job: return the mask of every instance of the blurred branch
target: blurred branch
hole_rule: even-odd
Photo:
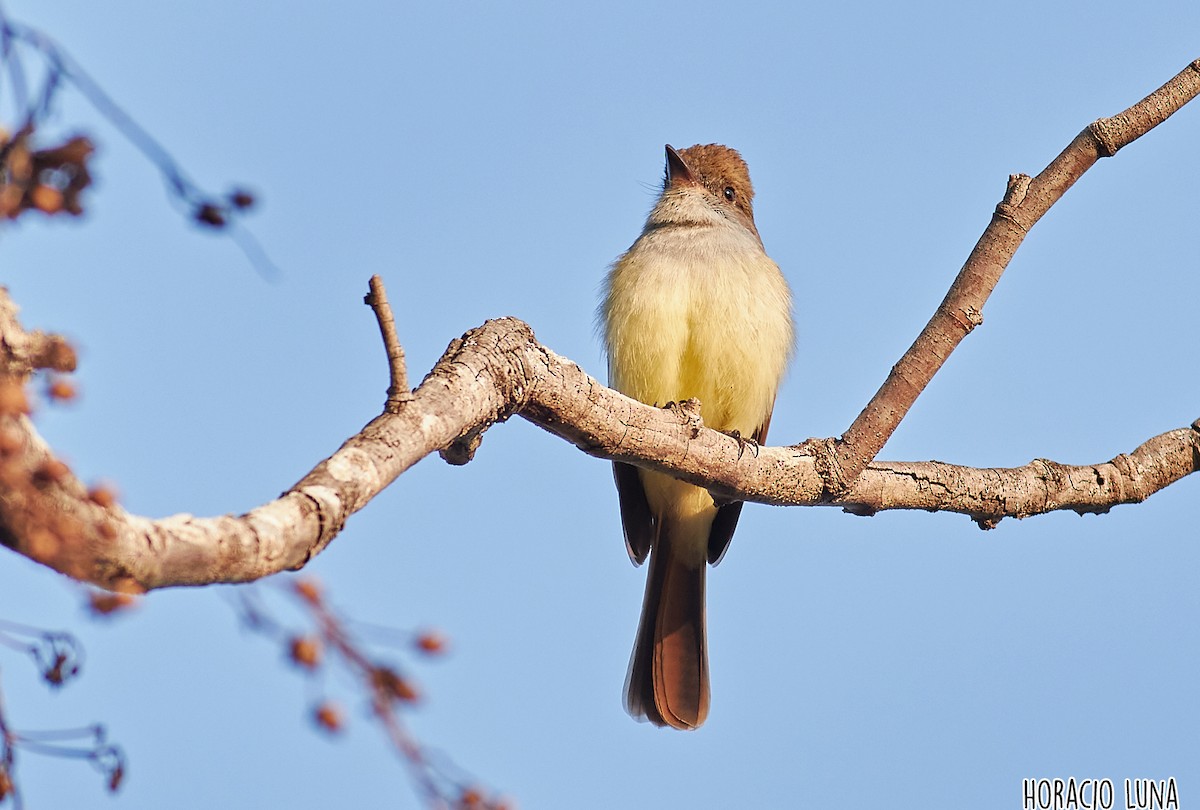
[[[14,220],[30,210],[36,210],[48,215],[67,214],[77,216],[82,213],[81,194],[92,183],[87,163],[95,148],[85,137],[72,137],[58,146],[36,150],[32,148],[33,127],[26,126],[12,138],[0,131],[0,218]]]
[[[82,665],[83,653],[82,647],[74,636],[65,632],[48,631],[6,620],[0,618],[0,645],[26,654],[31,658],[48,684],[55,687],[60,687],[78,675]]]
[[[421,695],[412,679],[395,665],[380,661],[373,651],[383,637],[397,642],[409,651],[423,656],[437,656],[445,651],[446,640],[437,632],[401,633],[393,629],[353,623],[344,618],[331,605],[320,584],[310,576],[289,581],[285,588],[305,610],[313,628],[304,632],[286,628],[259,597],[261,591],[241,589],[232,597],[245,627],[280,644],[290,662],[307,675],[325,673],[333,664],[348,672],[366,698],[371,713],[383,729],[391,746],[402,758],[423,801],[430,808],[471,808],[475,810],[502,810],[509,805],[502,799],[487,796],[474,780],[446,758],[425,747],[410,732],[401,713],[420,703]],[[333,735],[342,731],[346,720],[335,702],[324,696],[313,709],[313,721],[323,730]],[[364,638],[376,642],[369,647]]]
[[[105,727],[98,724],[81,728],[32,731],[18,731],[10,723],[2,697],[0,697],[0,804],[10,797],[16,810],[23,808],[23,798],[16,779],[17,751],[62,758],[86,760],[104,775],[108,790],[113,793],[121,786],[125,770],[124,755],[120,747],[108,741]],[[0,645],[25,653],[34,661],[46,683],[55,688],[61,687],[79,674],[83,650],[74,636],[64,632],[50,631],[0,619]]]
[[[78,192],[91,182],[86,170],[86,159],[93,147],[85,138],[72,138],[58,150],[71,150],[66,157],[73,158],[66,166],[73,171],[60,173],[54,182],[45,182],[47,174],[35,165],[32,174],[23,177],[17,169],[25,164],[14,159],[14,151],[22,148],[49,112],[61,87],[72,86],[161,172],[167,187],[169,199],[185,210],[192,221],[204,227],[227,231],[258,271],[266,277],[278,276],[278,271],[252,233],[239,225],[242,217],[255,205],[255,196],[240,187],[220,195],[207,192],[189,178],[174,157],[130,115],[60,45],[42,31],[13,21],[0,7],[0,87],[6,82],[12,91],[20,128],[15,138],[0,137],[0,216],[14,218],[31,207],[53,214],[64,210],[79,215]],[[30,71],[25,69],[21,45],[42,59],[44,74],[38,93],[29,88]],[[52,154],[57,150],[46,150],[36,155]]]
[[[1037,178],[1013,177],[994,220],[926,331],[895,368],[888,382],[842,439],[810,440],[799,446],[746,450],[743,442],[703,427],[696,408],[656,409],[607,388],[540,343],[526,324],[511,318],[490,321],[454,341],[417,389],[404,397],[406,371],[383,285],[374,281],[369,299],[381,324],[390,370],[389,400],[382,413],[280,497],[243,515],[200,518],[184,514],[155,520],[126,513],[103,491],[89,491],[53,453],[33,427],[24,393],[27,376],[10,348],[29,340],[5,291],[0,290],[0,543],[72,577],[124,593],[180,585],[251,581],[281,570],[301,568],[339,534],[347,519],[420,459],[437,451],[450,463],[469,462],[487,428],[516,414],[571,442],[589,454],[668,473],[711,490],[715,498],[785,505],[835,505],[860,515],[896,508],[962,512],[987,529],[1006,516],[1023,517],[1067,508],[1084,514],[1140,501],[1200,468],[1200,421],[1153,437],[1130,453],[1094,465],[1072,466],[1041,460],[1008,470],[966,468],[937,462],[868,463],[952,349],[981,319],[979,310],[1026,231],[1088,166],[1147,131],[1200,91],[1199,60],[1138,105],[1089,127]]]

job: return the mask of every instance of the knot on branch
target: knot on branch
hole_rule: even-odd
[[[847,481],[839,451],[845,451],[847,447],[846,442],[830,438],[820,439],[811,437],[797,446],[803,454],[812,456],[815,470],[822,483],[821,503],[828,503],[843,495],[849,488],[852,481]]]
[[[994,529],[1000,524],[1002,517],[987,515],[972,515],[971,519],[981,531],[988,531]]]
[[[1018,216],[1020,207],[1026,198],[1032,179],[1028,174],[1010,174],[1005,195],[1001,202],[996,205],[995,212],[996,216],[1009,222],[1024,232],[1029,231],[1029,225],[1021,221]]]
[[[472,388],[486,399],[487,416],[480,422],[467,426],[457,438],[438,452],[441,458],[451,465],[460,466],[471,461],[482,442],[482,434],[494,424],[505,421],[526,406],[539,379],[539,368],[545,368],[546,363],[537,363],[528,356],[531,351],[546,351],[537,342],[533,330],[523,321],[510,317],[490,320],[453,341],[422,385],[438,377],[445,378],[447,384],[466,378],[473,383]]]
[[[434,372],[446,361],[451,365],[458,365],[464,371],[468,368],[474,369],[475,379],[481,381],[486,377],[495,386],[505,405],[497,414],[497,421],[504,421],[514,413],[518,412],[528,403],[533,387],[539,382],[539,371],[546,364],[529,361],[528,353],[532,351],[545,353],[545,349],[538,344],[532,328],[521,320],[511,317],[487,320],[483,325],[464,334],[456,344],[457,351],[440,361]]]
[[[1117,475],[1113,477],[1113,483],[1117,490],[1118,499],[1122,503],[1141,502],[1147,499],[1151,493],[1147,491],[1143,484],[1143,477],[1140,469],[1135,460],[1130,454],[1122,453],[1112,459],[1109,463],[1117,469]]]
[[[968,334],[983,323],[983,315],[977,308],[972,305],[967,305],[966,307],[949,311],[951,316],[956,323],[962,328],[964,334]]]
[[[1036,479],[1043,487],[1043,506],[1052,506],[1056,500],[1055,495],[1065,480],[1065,475],[1062,465],[1049,459],[1035,458],[1028,463],[1035,470]]]
[[[1101,157],[1112,157],[1117,153],[1123,144],[1124,139],[1122,135],[1125,126],[1115,118],[1101,118],[1089,125],[1088,129],[1095,141]]]
[[[477,449],[481,446],[484,427],[480,428],[460,437],[439,452],[440,457],[447,463],[453,466],[464,466],[472,460]]]

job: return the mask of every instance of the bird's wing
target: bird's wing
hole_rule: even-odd
[[[613,462],[613,469],[619,500],[621,516],[627,550],[632,561],[637,565],[641,565],[649,553],[654,535],[654,521],[637,467],[619,462]]]
[[[707,554],[709,563],[715,566],[719,563],[728,549],[742,509],[743,503],[739,501],[727,504],[720,507],[712,525],[709,536]],[[760,445],[765,443],[771,419],[770,411],[754,434],[752,439]]]

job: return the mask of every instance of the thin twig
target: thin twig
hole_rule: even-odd
[[[317,582],[310,578],[300,578],[283,587],[299,600],[316,626],[315,632],[302,633],[288,629],[272,616],[266,604],[255,595],[249,597],[241,590],[233,600],[247,628],[286,644],[289,658],[311,674],[321,668],[325,660],[322,650],[332,651],[330,658],[355,677],[368,697],[372,714],[380,724],[390,744],[401,757],[422,800],[428,808],[477,808],[481,810],[499,810],[506,806],[501,800],[486,801],[481,791],[471,786],[476,780],[434,749],[427,749],[408,729],[402,711],[420,699],[414,685],[399,668],[376,660],[374,650],[364,644],[350,629],[351,622],[333,608]],[[409,649],[425,655],[435,654],[442,649],[440,642],[421,643],[422,637],[407,633]],[[314,652],[301,654],[298,642],[306,639]],[[462,797],[477,795],[480,800],[473,805]],[[338,723],[324,725],[328,731],[341,730]],[[375,628],[395,634],[395,628]]]
[[[392,310],[388,301],[384,285],[379,275],[373,275],[368,283],[370,291],[363,301],[371,307],[377,319],[388,360],[390,382],[387,392],[387,400],[385,410],[390,413],[397,413],[403,405],[413,399],[407,376],[405,353],[399,341]]]
[[[16,111],[26,110],[28,103],[28,92],[24,68],[15,44],[13,32],[6,21],[6,11],[0,6],[0,66],[9,74],[11,88],[13,92],[14,104]]]

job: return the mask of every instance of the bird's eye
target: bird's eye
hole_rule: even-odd
[[[732,202],[735,197],[735,190],[731,187],[728,186],[724,188],[724,196],[728,201]]]

